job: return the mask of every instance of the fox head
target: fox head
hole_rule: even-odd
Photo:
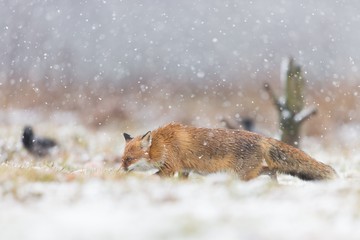
[[[149,153],[152,141],[151,130],[144,135],[133,138],[128,134],[126,133],[123,134],[126,142],[124,153],[122,159],[122,168],[126,171],[145,171],[153,169],[157,169],[151,161]]]

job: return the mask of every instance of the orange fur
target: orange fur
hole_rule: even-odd
[[[267,138],[258,134],[240,130],[216,129],[198,128],[175,123],[171,123],[144,135],[132,138],[128,134],[124,134],[126,141],[125,149],[122,160],[122,167],[127,171],[148,169],[153,168],[158,169],[159,176],[173,176],[176,172],[184,173],[185,178],[190,171],[204,174],[225,171],[230,171],[235,173],[243,180],[250,180],[262,174],[268,174],[273,177],[279,172],[293,175],[305,180],[318,180],[335,178],[337,175],[334,169],[327,165],[315,160],[305,153],[303,151],[271,138]]]

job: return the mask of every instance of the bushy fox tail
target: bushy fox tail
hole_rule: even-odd
[[[263,143],[264,145],[263,152],[265,160],[268,165],[268,167],[271,171],[275,171],[296,176],[303,180],[325,180],[337,178],[337,174],[335,170],[330,166],[323,163],[317,161],[302,151],[296,148],[274,139],[268,139]]]

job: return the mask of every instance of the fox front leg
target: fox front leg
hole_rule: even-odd
[[[180,171],[179,173],[178,171],[178,177],[181,179],[188,179],[189,175],[189,172],[184,171]]]
[[[161,177],[170,177],[174,176],[175,172],[167,168],[160,168],[158,172],[154,173],[157,175]]]
[[[175,174],[175,172],[169,171],[159,170],[159,171],[155,173],[157,175],[161,177],[173,177]],[[188,179],[189,176],[189,172],[184,172],[180,171],[179,173],[178,171],[178,178],[181,179]]]

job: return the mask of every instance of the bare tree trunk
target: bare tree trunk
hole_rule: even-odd
[[[299,147],[300,137],[300,128],[302,123],[316,113],[317,109],[315,107],[305,108],[304,110],[304,94],[305,80],[301,72],[301,67],[295,64],[294,60],[291,58],[287,58],[281,66],[287,67],[282,70],[282,76],[285,92],[284,97],[277,97],[268,83],[264,83],[264,88],[269,94],[271,98],[279,113],[281,136],[281,141],[296,147]]]

